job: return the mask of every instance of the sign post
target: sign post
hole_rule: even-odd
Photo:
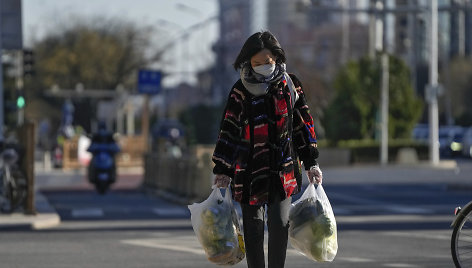
[[[160,71],[144,70],[140,70],[138,74],[138,93],[143,94],[149,95],[153,95],[158,94],[161,90],[161,79],[162,75]]]
[[[142,135],[146,145],[146,151],[148,147],[149,127],[149,95],[154,95],[158,94],[161,90],[161,78],[162,76],[160,71],[146,70],[140,70],[138,74],[138,83],[137,87],[138,89],[138,93],[143,94],[144,98],[142,114],[142,120],[141,125]]]

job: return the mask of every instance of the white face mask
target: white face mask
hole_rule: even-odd
[[[262,75],[266,77],[269,77],[275,70],[275,64],[267,64],[263,65],[259,65],[254,67],[252,67],[255,72]]]

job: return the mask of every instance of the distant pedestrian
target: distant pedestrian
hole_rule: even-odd
[[[300,192],[302,183],[301,160],[305,166],[309,180],[321,183],[322,175],[316,161],[318,153],[312,116],[310,115],[301,83],[295,75],[286,73],[286,54],[276,39],[269,31],[262,31],[254,34],[247,39],[234,63],[234,68],[240,72],[240,79],[235,83],[230,91],[221,123],[220,130],[213,157],[215,179],[214,183],[220,187],[226,187],[231,183],[234,200],[241,202],[247,262],[249,268],[264,268],[265,264],[263,247],[264,243],[264,222],[266,210],[269,239],[268,264],[270,268],[284,267],[286,254],[288,235],[288,213],[291,203],[291,196]]]

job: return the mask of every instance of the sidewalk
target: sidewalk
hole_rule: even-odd
[[[374,183],[378,184],[387,183],[391,184],[402,183],[412,184],[421,183],[443,183],[448,186],[455,185],[461,185],[468,188],[472,187],[472,182],[470,174],[472,174],[472,161],[469,159],[459,159],[457,160],[445,160],[440,162],[438,166],[432,166],[427,162],[422,162],[414,165],[400,164],[378,165],[358,165],[326,168],[320,167],[323,171],[324,182],[331,184],[360,183]]]
[[[85,169],[65,171],[61,170],[43,170],[40,165],[35,165],[35,203],[36,215],[28,215],[18,212],[10,214],[0,214],[0,232],[11,229],[18,229],[39,230],[57,227],[61,222],[60,216],[42,193],[41,190],[46,189],[95,189],[92,185],[85,180],[86,173]],[[111,186],[111,189],[127,189],[139,187],[143,173],[141,168],[129,168],[125,169],[120,169],[119,172],[121,179]]]
[[[28,215],[21,213],[4,214],[0,214],[0,233],[2,230],[15,229],[27,229],[38,230],[50,228],[60,225],[60,218],[55,209],[51,206],[46,198],[39,191],[35,191],[35,199],[36,215]]]

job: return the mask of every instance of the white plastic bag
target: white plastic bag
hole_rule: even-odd
[[[231,193],[229,187],[226,190],[225,197],[222,196],[220,189],[215,186],[209,197],[201,203],[195,203],[188,206],[191,212],[191,218],[193,229],[209,260],[215,264],[224,265],[233,265],[239,263],[245,256],[244,242],[241,232],[238,215],[234,208],[231,198]]]
[[[332,261],[335,257],[338,249],[337,236],[337,231],[335,217],[328,199],[321,184],[315,188],[314,184],[310,183],[300,199],[293,203],[289,213],[290,226],[289,229],[289,238],[291,245],[301,253],[310,259],[315,261],[322,262]]]

